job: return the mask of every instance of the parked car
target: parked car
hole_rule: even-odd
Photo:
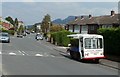
[[[31,31],[31,33],[35,33],[35,31]]]
[[[22,38],[23,38],[23,35],[22,34],[18,34],[17,37]]]
[[[30,34],[30,31],[26,31],[27,34]]]
[[[0,42],[5,42],[10,43],[10,37],[8,33],[4,32],[0,33]]]
[[[26,36],[26,33],[23,33],[23,36]]]
[[[35,39],[38,40],[43,40],[43,35],[39,34],[36,34]]]

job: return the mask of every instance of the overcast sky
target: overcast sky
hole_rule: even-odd
[[[3,6],[0,6],[1,9],[2,7],[2,10],[0,10],[1,11],[0,14],[0,16],[2,12],[2,17],[4,18],[8,16],[10,16],[14,18],[17,18],[22,21],[25,22],[26,25],[30,25],[38,22],[41,22],[44,16],[44,15],[49,14],[50,14],[52,20],[59,18],[63,19],[71,15],[73,16],[88,15],[90,14],[94,16],[107,15],[109,15],[111,10],[114,10],[117,14],[118,12],[118,2],[37,2],[37,0],[36,1],[36,2],[33,0],[29,0],[30,1],[32,2],[27,2],[28,0],[22,0],[20,0],[24,2],[18,2],[16,1],[15,3],[14,0],[12,0],[13,2],[8,2],[7,0],[3,0],[5,1],[1,3],[0,4],[1,5]],[[74,0],[70,0],[72,1]]]

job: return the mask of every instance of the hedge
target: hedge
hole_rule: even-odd
[[[104,39],[104,42],[105,54],[111,54],[116,55],[120,55],[120,28],[102,28],[98,29],[98,34],[99,34],[103,35]]]
[[[2,32],[6,32],[10,34],[10,35],[14,35],[14,30],[2,30]]]
[[[74,33],[72,32],[68,32],[70,31],[62,30],[64,31],[55,32],[51,33],[51,38],[53,38],[53,43],[56,44],[57,42],[57,45],[62,46],[67,46],[70,42],[70,38],[69,38],[66,36]]]

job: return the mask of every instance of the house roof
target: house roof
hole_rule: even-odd
[[[23,21],[18,21],[18,23],[23,23]]]
[[[115,14],[114,16],[108,15],[100,16],[88,18],[83,18],[85,19],[78,18],[75,20],[70,22],[69,24],[76,24],[80,25],[93,24],[120,24],[120,19],[119,18],[120,14]]]
[[[0,24],[2,27],[3,28],[6,30],[7,30],[13,27],[13,25],[9,22],[1,17],[0,18],[1,23]]]
[[[120,21],[118,17],[119,17],[120,14],[116,14],[113,16],[108,15],[104,16],[100,16],[96,18],[98,19],[96,19],[99,25],[100,24],[120,24],[119,21]]]

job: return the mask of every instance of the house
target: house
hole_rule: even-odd
[[[18,28],[22,25],[23,27],[24,25],[23,21],[18,21]]]
[[[66,28],[65,26],[66,30],[68,30],[72,32],[85,34],[89,33],[87,34],[96,34],[97,33],[97,29],[102,28],[117,27],[119,27],[120,25],[120,21],[119,23],[120,19],[118,18],[120,15],[120,14],[115,14],[115,11],[111,11],[111,14],[109,15],[100,16],[92,17],[92,15],[89,15],[88,18],[84,18],[84,16],[81,16],[81,18],[77,18],[76,16],[75,20],[70,22],[71,23],[66,24]]]
[[[16,30],[15,35],[18,34],[16,35],[20,35],[24,33],[25,31],[24,30],[25,26],[23,21],[18,21],[18,26],[16,26]]]
[[[41,23],[36,23],[34,24],[35,28],[35,32],[41,32],[42,31],[41,28]]]
[[[1,17],[0,18],[0,29],[4,28],[2,29],[7,30],[11,30],[9,29],[13,28],[13,25],[9,22],[5,20]]]

